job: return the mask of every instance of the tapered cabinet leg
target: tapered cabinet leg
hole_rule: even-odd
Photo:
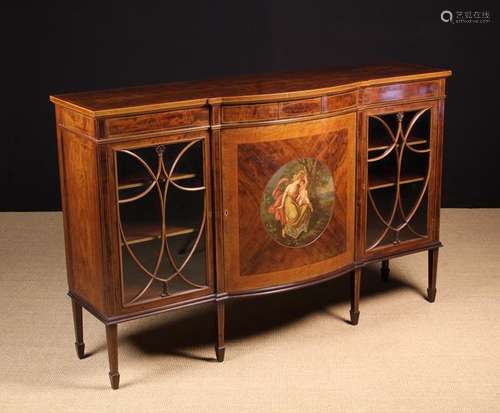
[[[85,351],[84,351],[83,330],[82,307],[76,300],[72,299],[72,306],[73,318],[75,334],[75,347],[78,358],[80,359],[84,358]]]
[[[357,325],[359,320],[359,306],[360,294],[361,274],[362,270],[359,268],[355,269],[351,275],[351,307],[350,311],[351,323],[353,325]]]
[[[218,362],[222,362],[224,360],[225,350],[225,305],[223,301],[217,301],[216,304],[216,308],[217,316],[216,314],[217,334],[217,340],[215,348],[216,357]]]
[[[106,331],[107,345],[109,361],[109,376],[112,389],[118,389],[119,387],[120,376],[118,370],[118,353],[117,330],[117,325],[115,324],[113,325],[106,325]]]
[[[390,272],[389,264],[389,260],[383,260],[381,266],[381,277],[382,281],[387,282],[389,278]]]
[[[431,303],[435,301],[436,291],[437,268],[438,262],[438,255],[439,249],[435,248],[428,251],[428,279],[427,300]]]

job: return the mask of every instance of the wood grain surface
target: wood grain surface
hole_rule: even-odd
[[[421,65],[389,65],[336,68],[316,71],[275,73],[249,76],[229,77],[217,79],[149,85],[100,91],[73,93],[52,96],[51,101],[91,116],[109,116],[130,113],[137,113],[165,109],[202,106],[209,102],[230,103],[249,101],[284,100],[308,95],[312,96],[324,93],[332,93],[354,88],[382,84],[445,77],[451,75],[450,70],[429,68]]]
[[[222,142],[223,190],[226,213],[224,229],[226,288],[231,291],[247,288],[257,288],[312,278],[326,272],[333,271],[353,262],[354,228],[355,132],[356,115],[351,114],[311,121],[260,127],[222,130]],[[290,248],[279,244],[269,237],[261,221],[260,212],[262,195],[268,181],[279,168],[288,162],[301,157],[309,157],[318,159],[328,166],[332,174],[335,187],[335,199],[332,218],[325,231],[314,243],[302,248]]]

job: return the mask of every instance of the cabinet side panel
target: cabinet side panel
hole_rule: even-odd
[[[64,181],[65,215],[67,236],[69,240],[67,251],[70,257],[68,262],[71,267],[68,271],[71,275],[70,290],[99,310],[103,312],[102,271],[100,248],[101,243],[98,189],[96,149],[93,142],[65,129],[60,130],[61,140],[62,162]]]
[[[73,290],[73,279],[71,271],[70,246],[70,239],[66,214],[67,209],[66,204],[65,178],[64,169],[64,161],[62,145],[62,129],[58,126],[56,127],[57,137],[58,167],[60,183],[61,198],[61,202],[63,213],[63,220],[64,232],[65,248],[66,266],[67,278],[69,290]],[[57,105],[55,109],[56,121],[56,125],[60,124],[62,109]]]
[[[440,214],[442,191],[442,175],[443,153],[444,125],[444,109],[445,102],[442,98],[437,105],[437,130],[435,142],[436,147],[434,168],[435,174],[435,202],[434,227],[433,235],[435,240],[439,242],[440,226]],[[444,93],[444,80],[442,80],[443,95]]]

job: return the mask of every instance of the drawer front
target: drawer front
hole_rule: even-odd
[[[319,114],[321,113],[321,97],[316,98],[300,100],[285,102],[280,102],[279,115],[280,118],[289,118]]]
[[[279,103],[268,103],[264,104],[256,104],[238,105],[224,106],[222,109],[222,122],[225,123],[255,121],[274,120],[278,119],[279,107]]]
[[[286,119],[298,117],[317,115],[321,113],[321,97],[281,102],[223,106],[222,111],[222,123],[237,123],[263,121]]]
[[[356,106],[357,102],[357,93],[355,92],[346,93],[337,95],[326,96],[326,112],[332,112],[342,110]]]
[[[104,122],[104,132],[106,136],[111,137],[124,135],[150,132],[154,132],[185,127],[208,126],[209,122],[209,116],[208,109],[203,108],[178,110],[156,113],[107,119]]]
[[[439,96],[440,85],[438,81],[429,81],[425,82],[419,82],[403,84],[394,84],[367,88],[362,91],[362,98],[361,100],[363,104],[369,104],[381,102],[386,102],[404,100],[419,99],[437,97]]]

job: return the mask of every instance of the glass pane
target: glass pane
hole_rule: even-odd
[[[205,200],[203,150],[204,140],[160,145],[144,148],[116,151],[118,178],[119,210],[122,256],[122,280],[124,305],[136,304],[206,287],[207,283],[205,248]]]
[[[404,241],[427,237],[428,180],[430,148],[431,116],[430,107],[416,111],[370,116],[368,122],[368,184],[366,245],[367,251],[380,247],[399,244]]]

